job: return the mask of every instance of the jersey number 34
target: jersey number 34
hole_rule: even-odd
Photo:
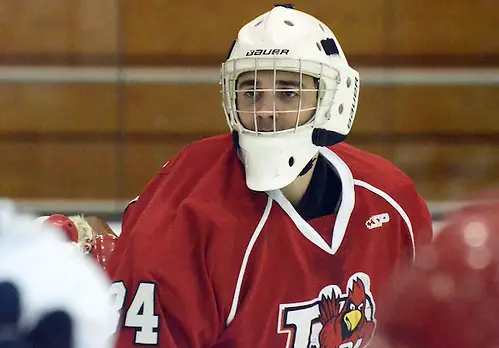
[[[134,343],[144,345],[158,345],[158,336],[159,316],[155,314],[155,292],[156,283],[144,282],[139,283],[127,312],[123,314],[123,307],[124,307],[128,291],[125,285],[122,281],[117,281],[112,284],[110,288],[110,293],[114,301],[115,310],[120,313],[120,319],[117,324],[116,329],[117,331],[124,315],[123,327],[127,328],[131,328],[135,330]]]

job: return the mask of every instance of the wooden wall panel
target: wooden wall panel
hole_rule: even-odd
[[[112,142],[71,143],[46,142],[42,143],[0,142],[0,151],[2,155],[0,161],[0,196],[24,198],[113,199],[127,199],[132,198],[139,193],[160,169],[163,164],[196,138],[152,143],[147,143],[130,140],[119,145]],[[440,200],[461,199],[478,190],[499,186],[499,144],[441,144],[421,141],[411,142],[398,141],[387,144],[349,142],[353,145],[386,158],[403,170],[412,178],[422,196],[428,200]]]
[[[401,144],[396,146],[396,151],[392,160],[412,177],[421,193],[426,199],[433,200],[463,199],[468,195],[479,190],[499,185],[499,145],[473,145],[465,144],[459,145],[449,144],[445,145],[423,144]]]
[[[499,3],[495,0],[454,0],[451,4],[444,1],[424,0],[420,1],[408,0],[391,1],[389,6],[392,12],[391,17],[390,31],[385,33],[391,39],[390,52],[397,54],[413,55],[424,54],[443,55],[462,54],[468,55],[499,54],[499,41],[495,39],[499,36]]]
[[[393,92],[391,87],[386,87],[362,86],[362,80],[359,92],[359,98],[357,111],[351,134],[359,135],[365,135],[391,133],[393,126],[392,104],[390,96]]]
[[[101,134],[113,137],[122,130],[126,134],[148,134],[180,136],[221,134],[228,131],[222,107],[218,85],[180,86],[156,85],[128,85],[123,87],[122,98],[118,98],[117,87],[110,85],[0,85],[0,108],[2,112],[0,119],[0,134],[53,134],[76,133],[91,136]],[[360,92],[359,107],[352,134],[357,135],[421,134],[426,135],[499,133],[499,117],[495,114],[499,108],[499,87],[441,86],[364,86]]]
[[[179,86],[157,85],[130,85],[125,88],[123,103],[124,128],[126,133],[162,133],[185,134],[217,134],[229,131],[221,104],[220,88],[218,85],[206,86],[183,85]],[[393,119],[393,89],[382,87],[363,87],[360,94],[359,109],[354,128],[356,134],[367,134],[391,132],[395,125]],[[415,97],[407,93],[410,98]]]
[[[118,46],[117,35],[118,12],[116,6],[118,2],[111,0],[88,1],[82,0],[52,0],[48,1],[28,0],[2,0],[0,15],[0,45],[3,54],[23,55],[30,54],[38,55],[90,54],[100,54],[115,55]]]
[[[352,133],[362,135],[385,134],[397,134],[488,133],[499,132],[499,118],[496,114],[499,109],[499,87],[455,86],[365,86],[361,89],[357,116]],[[228,130],[221,104],[219,86],[180,86],[136,85],[126,87],[124,95],[124,129],[128,133],[218,134]]]
[[[124,128],[126,133],[160,133],[189,134],[193,133],[204,134],[215,134],[228,131],[221,103],[220,87],[216,85],[208,86],[183,85],[179,86],[157,85],[130,85],[125,88],[123,113]]]
[[[117,128],[117,108],[118,104],[116,88],[110,85],[90,85],[14,84],[0,84],[0,109],[2,113],[0,120],[0,134],[17,133],[54,133],[66,132],[91,133],[114,132]]]
[[[55,0],[46,3],[35,0],[3,0],[0,15],[0,45],[2,53],[22,64],[27,56],[30,63],[36,62],[36,57],[46,62],[48,57],[54,57],[55,61],[87,62],[104,61],[108,64],[116,63],[119,54],[124,53],[126,62],[148,62],[151,55],[155,61],[182,64],[207,62],[213,64],[222,60],[241,26],[258,15],[272,8],[274,2],[267,0],[247,2],[237,2],[189,0],[173,4],[162,0],[126,0],[122,2],[113,1]],[[386,56],[401,55],[416,63],[411,57],[464,55],[468,57],[499,54],[499,43],[495,39],[499,34],[499,6],[495,0],[454,0],[451,7],[443,1],[377,0],[332,3],[328,0],[305,1],[297,0],[297,8],[318,17],[331,27],[338,37],[346,53],[362,63],[386,62]],[[122,42],[124,51],[119,52]],[[124,26],[118,30],[121,22]]]
[[[384,101],[393,103],[393,132],[400,134],[435,133],[474,134],[479,133],[498,133],[499,138],[499,118],[497,113],[499,109],[499,86],[455,86],[451,87],[445,86],[434,87],[426,86],[400,86],[393,89],[393,93]]]
[[[123,170],[121,171],[123,187],[119,197],[125,199],[130,199],[138,195],[152,178],[160,171],[162,166],[179,152],[183,148],[197,139],[193,138],[189,140],[165,141],[161,143],[154,143],[150,144],[144,143],[139,143],[131,141],[123,144]]]
[[[423,197],[428,200],[442,200],[463,199],[469,195],[488,188],[499,187],[499,144],[442,144],[427,142],[401,142],[393,143],[388,146],[358,144],[359,148],[379,155],[389,160],[407,173],[415,183],[418,190]]]
[[[0,84],[0,195],[27,198],[123,198],[127,199],[137,194],[166,161],[192,140],[228,131],[221,105],[219,86],[111,85]],[[273,6],[274,1],[237,2],[189,0],[173,3],[162,0],[87,1],[83,0],[3,0],[0,13],[0,63],[31,64],[53,63],[114,64],[119,60],[127,64],[217,64],[224,59],[228,48],[242,25]],[[407,172],[427,199],[461,198],[471,191],[499,183],[499,142],[493,135],[499,136],[499,86],[365,86],[361,88],[358,114],[350,139],[360,147],[386,157]],[[451,6],[444,1],[374,0],[332,3],[328,0],[297,0],[297,7],[320,18],[335,31],[345,51],[355,64],[437,63],[443,65],[461,63],[497,65],[499,54],[499,3],[495,0],[454,0]],[[460,139],[472,139],[454,144],[445,139],[445,135]],[[480,134],[489,134],[489,145],[479,138]]]
[[[83,199],[96,199],[113,198],[118,196],[117,177],[117,148],[115,144],[90,142],[86,143],[71,143],[49,142],[38,143],[16,142],[0,142],[0,196],[6,196],[20,198],[60,198]]]
[[[244,2],[227,2],[223,0],[204,1],[196,0],[188,0],[172,4],[163,0],[127,0],[123,2],[125,48],[127,55],[155,54],[189,56],[215,56],[224,58],[240,27],[254,18],[272,8],[275,1],[263,0]],[[385,49],[385,13],[388,0],[376,0],[332,3],[328,0],[311,1],[299,0],[294,2],[297,8],[316,16],[332,28],[341,40],[345,50],[350,54],[381,54]]]
[[[404,56],[406,61],[417,62],[410,56],[436,56],[441,64],[446,64],[440,56],[467,55],[499,55],[499,43],[495,39],[499,34],[499,6],[495,0],[454,0],[451,6],[442,1],[425,0],[421,1],[405,0],[400,1],[378,0],[331,3],[327,0],[295,1],[296,7],[319,18],[331,27],[338,37],[347,55],[366,62],[384,61],[384,56]],[[126,55],[150,55],[177,56],[199,61],[206,59],[213,64],[217,58],[223,59],[231,42],[242,25],[272,7],[273,2],[265,0],[227,3],[222,0],[206,2],[191,0],[171,5],[161,0],[127,0],[123,6]]]
[[[358,111],[352,133],[357,135],[393,134],[398,135],[409,134],[413,135],[452,134],[474,135],[482,133],[490,134],[499,133],[499,118],[496,113],[499,108],[499,87],[495,86],[362,86],[360,92]]]

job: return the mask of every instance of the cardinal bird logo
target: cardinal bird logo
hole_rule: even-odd
[[[303,347],[312,348],[362,348],[368,345],[373,335],[376,326],[375,315],[375,304],[370,289],[370,279],[367,274],[359,272],[354,274],[348,280],[345,293],[336,285],[330,285],[321,290],[318,298],[305,302],[281,305],[278,333],[288,333],[287,348]]]
[[[375,328],[375,323],[372,312],[374,305],[371,297],[366,290],[366,285],[360,276],[355,279],[350,278],[348,290],[345,297],[335,296],[329,297],[323,294],[319,304],[319,308],[320,314],[319,319],[322,325],[319,337],[320,347],[337,348],[348,342],[352,342],[355,347],[364,347],[370,340]],[[367,313],[366,308],[371,308]]]

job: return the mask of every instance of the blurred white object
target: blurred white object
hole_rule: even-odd
[[[73,348],[105,348],[114,346],[114,341],[112,337],[115,327],[117,313],[113,309],[111,299],[108,294],[109,284],[104,272],[90,259],[86,257],[66,239],[62,233],[49,225],[37,223],[33,216],[20,214],[10,201],[0,200],[0,283],[5,281],[13,283],[19,292],[21,299],[21,314],[18,327],[23,331],[30,331],[46,313],[56,310],[63,310],[71,317],[73,325]]]

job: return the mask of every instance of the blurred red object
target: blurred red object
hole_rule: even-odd
[[[80,249],[83,253],[91,255],[102,268],[106,270],[106,265],[115,247],[118,238],[104,220],[100,218],[92,216],[88,217],[76,216],[70,217],[60,214],[53,214],[53,215],[42,217],[43,222],[55,226],[64,232],[67,236],[69,240],[77,244]]]
[[[51,225],[55,226],[64,232],[69,240],[73,242],[78,243],[78,232],[77,228],[72,220],[68,217],[64,215],[60,214],[54,214],[49,216],[48,216],[44,222]]]
[[[372,347],[379,348],[454,348],[499,347],[499,193],[490,194],[480,197],[480,201],[462,209],[448,218],[442,231],[436,236],[432,245],[420,252],[414,268],[409,272],[396,276],[391,287],[385,294],[383,305],[379,306],[377,331]]]
[[[95,237],[95,242],[91,251],[92,256],[103,269],[106,269],[106,265],[111,255],[115,248],[116,243],[118,239],[115,235],[106,234],[108,235],[99,235]]]

